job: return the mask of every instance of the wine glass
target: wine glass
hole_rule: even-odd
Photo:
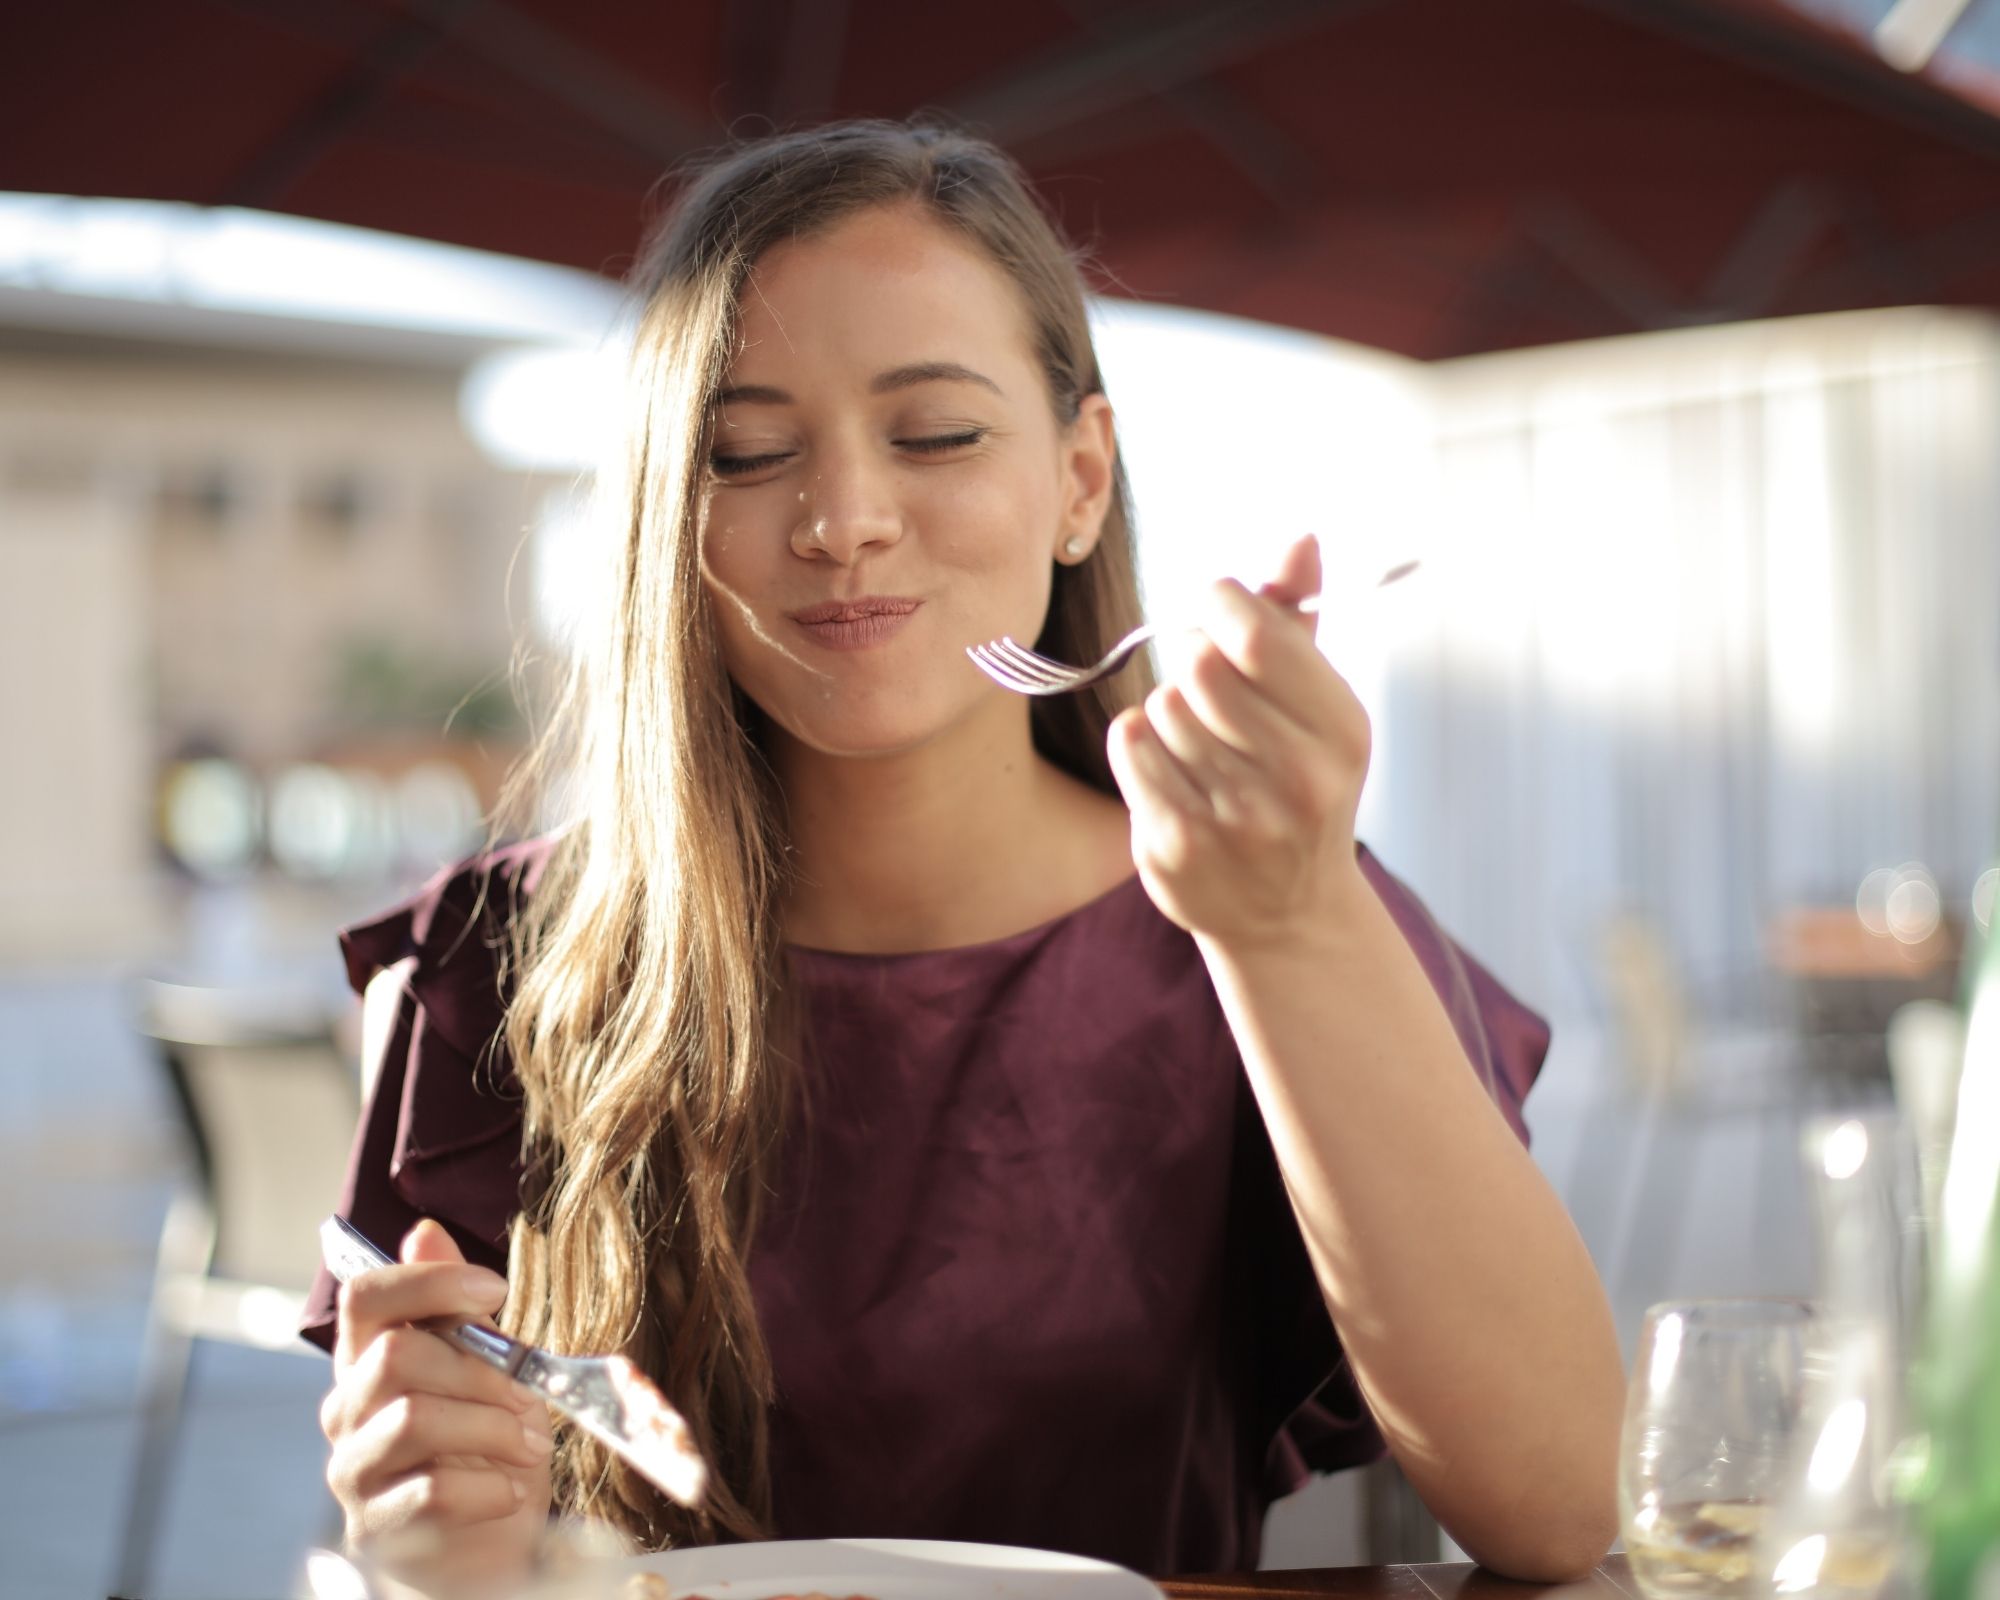
[[[1789,1298],[1668,1301],[1647,1312],[1628,1395],[1622,1443],[1619,1489],[1621,1520],[1632,1576],[1651,1600],[1686,1600],[1687,1596],[1740,1597],[1770,1593],[1762,1538],[1770,1504],[1786,1487],[1806,1386],[1815,1311],[1809,1302]]]

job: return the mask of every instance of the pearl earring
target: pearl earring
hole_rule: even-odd
[[[1072,558],[1079,557],[1084,554],[1086,547],[1084,539],[1079,536],[1073,536],[1066,541],[1063,547],[1064,553]]]

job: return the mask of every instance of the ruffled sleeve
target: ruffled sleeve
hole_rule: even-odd
[[[465,861],[440,873],[412,898],[369,921],[342,930],[340,938],[350,983],[358,995],[381,970],[400,966],[406,974],[396,1017],[357,1130],[336,1211],[390,1253],[416,1221],[429,1216],[444,1225],[470,1261],[504,1273],[510,1224],[519,1203],[522,1102],[501,1032],[508,998],[503,976],[508,924],[546,865],[552,841],[534,840]],[[310,1341],[330,1350],[334,1336],[336,1283],[322,1266],[308,1296],[300,1332]]]
[[[1270,1500],[1292,1493],[1313,1475],[1371,1462],[1385,1454],[1385,1444],[1360,1394],[1321,1295],[1258,1109],[1245,1084],[1239,1127],[1241,1253],[1251,1311],[1259,1441],[1265,1441],[1264,1490]],[[1550,1027],[1447,936],[1414,893],[1363,848],[1359,858],[1365,874],[1382,898],[1445,1005],[1470,1064],[1499,1111],[1525,1145],[1529,1138],[1521,1107],[1544,1062],[1551,1040]]]

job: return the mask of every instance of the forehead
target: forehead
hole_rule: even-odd
[[[873,208],[844,219],[826,230],[777,246],[758,261],[739,302],[740,341],[729,374],[736,383],[793,369],[846,369],[865,376],[914,361],[951,360],[983,370],[1009,363],[1012,377],[1035,370],[1028,314],[1018,288],[979,246],[911,206]]]

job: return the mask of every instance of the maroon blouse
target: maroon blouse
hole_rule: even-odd
[[[775,1521],[785,1537],[900,1536],[1017,1543],[1093,1555],[1156,1574],[1254,1567],[1265,1506],[1317,1473],[1375,1460],[1384,1447],[1345,1365],[1237,1051],[1193,939],[1158,913],[1136,877],[1052,923],[979,947],[881,957],[792,950],[810,1021],[811,1121],[788,1142],[774,1203],[755,1243],[750,1274],[778,1385],[771,1440]],[[396,1028],[358,1135],[338,1210],[387,1249],[426,1214],[446,1225],[470,1259],[501,1270],[519,1183],[520,1095],[498,1034],[504,1009],[493,953],[509,908],[532,889],[549,847],[535,840],[444,872],[408,903],[341,936],[357,990],[380,968],[415,958]],[[1444,935],[1413,895],[1363,851],[1362,862],[1447,1004],[1472,1067],[1523,1140],[1520,1106],[1550,1042],[1547,1028]],[[305,1336],[330,1346],[334,1285],[322,1271],[308,1306]]]

